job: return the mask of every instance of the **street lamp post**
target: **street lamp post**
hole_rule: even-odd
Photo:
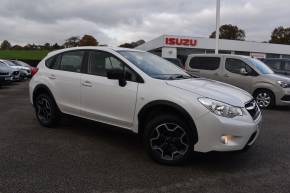
[[[220,53],[219,52],[219,36],[220,20],[220,0],[217,0],[216,5],[216,35],[215,39],[216,38],[215,53],[216,54]]]

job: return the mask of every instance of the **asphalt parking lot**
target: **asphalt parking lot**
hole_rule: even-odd
[[[28,93],[28,81],[0,87],[0,193],[31,193],[35,192],[50,193],[74,192],[83,193],[113,192],[140,193],[174,192],[175,193],[196,192],[200,193],[207,192],[215,193],[220,192],[264,192],[290,193],[290,108],[277,108],[263,112],[263,127],[259,138],[254,147],[247,152],[239,153],[220,153],[194,154],[192,160],[188,165],[175,167],[162,166],[152,161],[146,154],[136,135],[126,131],[76,118],[66,117],[56,129],[50,129],[40,126],[35,118],[33,109],[29,102]]]

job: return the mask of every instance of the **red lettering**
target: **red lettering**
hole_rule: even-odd
[[[187,46],[191,46],[193,47],[197,45],[197,40],[193,39],[178,38],[166,37],[165,40],[165,44],[170,45],[176,45],[181,46],[179,45]]]

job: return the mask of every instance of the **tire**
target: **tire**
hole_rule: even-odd
[[[269,109],[274,107],[275,105],[275,96],[272,91],[265,89],[260,89],[255,92],[254,97],[259,107],[263,109]]]
[[[192,129],[186,124],[184,120],[175,115],[167,114],[162,114],[164,115],[156,116],[147,122],[149,123],[145,125],[143,137],[143,142],[147,151],[151,158],[159,163],[169,165],[178,165],[183,164],[188,161],[193,152],[194,144],[194,138]]]
[[[49,94],[43,93],[37,96],[34,103],[36,116],[40,124],[46,127],[52,127],[56,126],[60,119],[61,115],[56,104],[54,100]]]

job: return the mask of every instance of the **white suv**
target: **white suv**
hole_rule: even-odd
[[[249,93],[235,87],[222,83],[201,78],[192,77],[182,69],[167,61],[150,53],[136,50],[104,47],[82,47],[61,50],[52,52],[39,63],[37,73],[30,82],[30,98],[35,108],[37,118],[42,126],[53,127],[60,118],[62,113],[76,116],[124,128],[140,134],[149,153],[154,160],[166,164],[178,164],[188,159],[193,150],[201,152],[218,151],[228,151],[241,150],[253,144],[258,136],[261,119],[261,114],[259,108]]]

